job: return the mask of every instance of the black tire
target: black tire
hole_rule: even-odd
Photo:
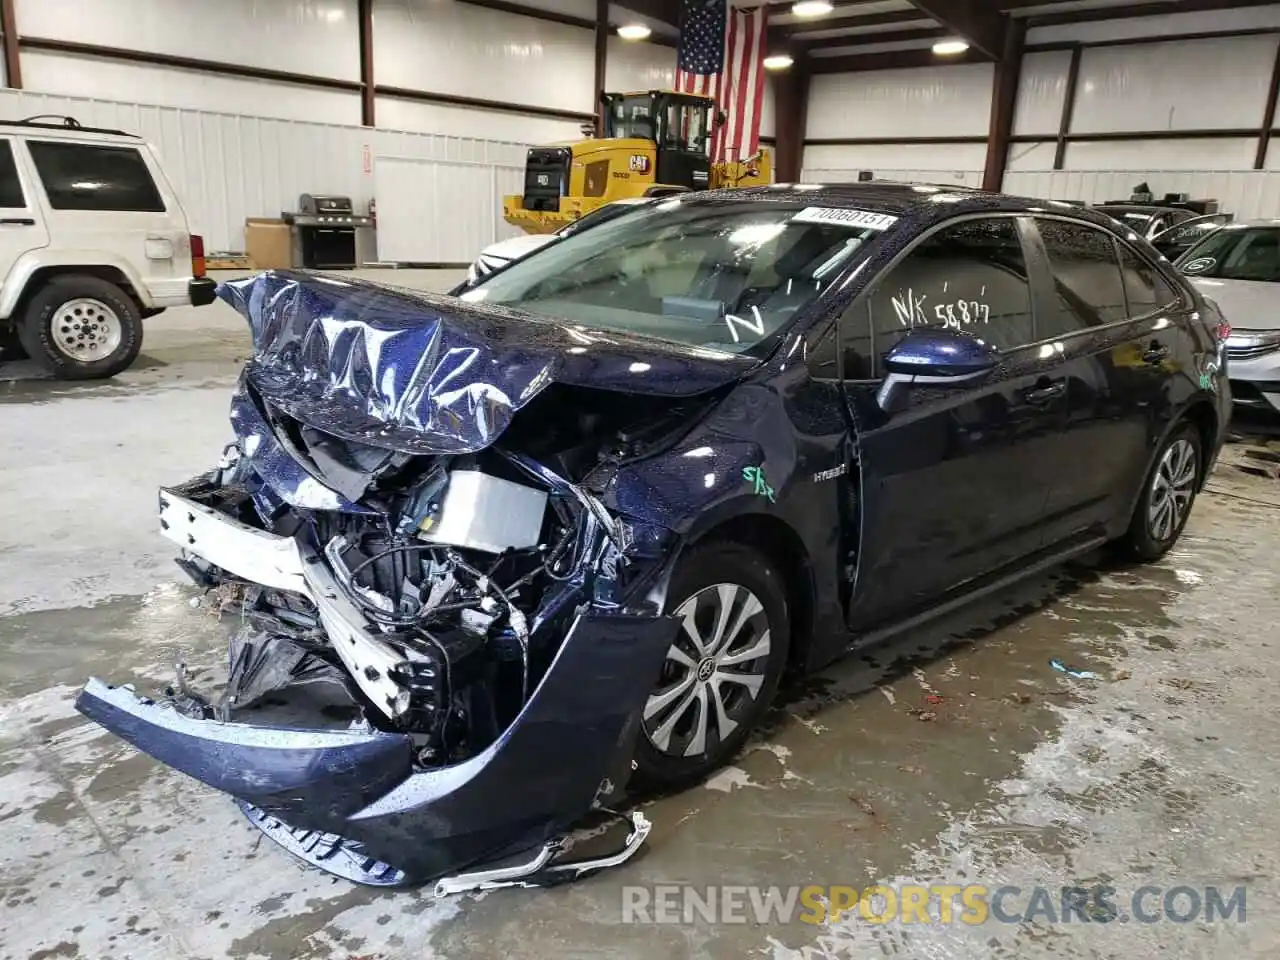
[[[135,301],[117,285],[99,278],[85,275],[65,275],[55,277],[33,295],[18,321],[19,338],[27,353],[49,372],[59,379],[74,380],[107,378],[127,369],[137,357],[142,344],[143,332],[140,310]],[[76,357],[77,345],[82,352],[87,338],[103,337],[103,345],[110,346],[118,329],[118,342],[105,356],[87,352],[83,359]],[[68,311],[83,310],[83,318],[62,313],[62,308],[77,300],[87,301],[83,308],[68,307]]]
[[[1130,559],[1147,562],[1159,559],[1175,544],[1189,518],[1200,485],[1203,468],[1202,438],[1196,426],[1189,422],[1183,422],[1173,430],[1161,447],[1147,476],[1127,533],[1116,543],[1122,554]],[[1161,502],[1170,502],[1174,515],[1168,519],[1160,506]]]
[[[0,328],[0,362],[9,362],[24,359],[28,356],[21,343],[16,329],[12,327]]]
[[[725,635],[717,652],[704,651],[700,659],[694,659],[695,642],[682,625],[677,643],[691,667],[669,657],[645,707],[646,714],[660,696],[670,696],[691,676],[690,686],[642,720],[635,756],[634,782],[641,790],[679,786],[701,779],[728,760],[740,748],[771,703],[788,662],[790,623],[782,578],[761,555],[744,546],[725,542],[710,542],[692,549],[679,563],[668,593],[668,610],[675,612],[692,599],[695,630],[709,642],[713,641],[719,604],[729,594],[719,587],[735,587],[722,628]],[[761,648],[767,630],[768,652],[741,662],[721,662]],[[697,727],[704,718],[703,750],[686,755],[697,743]],[[724,706],[724,719],[735,724],[727,736],[722,735],[718,704]],[[658,746],[666,726],[665,750]],[[753,597],[761,609],[752,615]],[[750,694],[758,676],[758,692]],[[731,676],[745,677],[741,683]]]

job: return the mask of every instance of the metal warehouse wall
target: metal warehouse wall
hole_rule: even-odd
[[[570,18],[564,24],[448,0],[373,0],[373,45],[377,128],[362,127],[359,15],[353,0],[16,0],[24,91],[0,90],[3,117],[69,113],[82,122],[135,131],[157,146],[196,230],[204,234],[210,250],[243,250],[243,220],[295,209],[299,192],[350,194],[360,207],[375,196],[378,160],[423,162],[423,189],[412,200],[422,216],[449,222],[455,250],[441,248],[441,259],[470,261],[477,243],[518,232],[501,221],[499,196],[518,190],[528,145],[579,138],[582,120],[594,112],[594,31],[572,23],[594,19],[595,0],[519,0],[523,4]],[[675,48],[657,43],[628,44],[614,37],[609,40],[606,85],[611,89],[647,89],[672,85]],[[183,58],[232,64],[253,71],[274,71],[276,77],[239,77],[186,66]],[[494,196],[458,209],[455,194],[482,185]],[[772,97],[766,96],[763,134],[772,133]],[[77,44],[112,50],[111,55],[86,54]],[[303,78],[304,83],[276,79],[281,72]],[[154,62],[130,61],[133,52]]]
[[[243,220],[249,216],[278,216],[282,210],[294,210],[301,191],[350,195],[361,208],[373,197],[377,157],[408,157],[434,161],[463,161],[508,171],[522,168],[526,146],[519,143],[274,119],[132,103],[58,97],[0,89],[0,111],[8,117],[46,113],[75,115],[82,123],[136,131],[155,146],[197,232],[203,234],[210,250],[243,250]],[[495,198],[492,215],[473,224],[452,223],[450,229],[459,236],[494,237],[510,235],[511,228],[500,223],[499,204]],[[477,248],[460,246],[451,260],[468,261]],[[499,189],[511,186],[509,176],[500,182]],[[449,193],[446,181],[439,195]]]
[[[1029,53],[1024,59],[1013,124],[1014,138],[1044,138],[1039,142],[1014,142],[1010,148],[1004,190],[1045,198],[1096,201],[1126,197],[1135,184],[1146,180],[1157,193],[1180,192],[1219,199],[1226,209],[1242,217],[1280,217],[1280,143],[1269,150],[1265,171],[1254,170],[1258,136],[1212,134],[1256,129],[1263,118],[1280,38],[1274,32],[1253,35],[1083,48],[1070,127],[1072,138],[1067,144],[1061,169],[1054,169],[1072,54],[1066,50]],[[991,96],[991,68],[985,64],[814,76],[803,172],[805,179],[850,180],[863,168],[881,177],[981,185]],[[1033,29],[1027,44],[1108,41],[1175,34],[1279,29],[1279,5],[1208,13],[1180,13],[1159,17]],[[966,143],[823,143],[830,139],[940,137],[972,137]],[[1137,132],[1153,135],[1139,139],[1105,139]],[[1194,139],[1175,136],[1190,130]]]

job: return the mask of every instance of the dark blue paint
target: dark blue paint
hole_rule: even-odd
[[[636,679],[655,677],[678,625],[673,618],[589,615],[576,620],[550,669],[514,723],[484,752],[456,766],[425,771],[411,768],[408,736],[256,728],[187,719],[169,707],[140,702],[131,692],[92,680],[77,698],[77,709],[146,753],[301,830],[336,834],[359,847],[366,855],[403,871],[405,881],[423,881],[460,870],[485,859],[516,853],[558,835],[588,811],[606,777],[616,776],[616,759],[630,721],[648,696],[648,683]]]
[[[884,365],[887,372],[902,375],[964,378],[994,369],[1000,358],[999,351],[976,337],[952,330],[924,328],[899,341],[884,357]]]
[[[333,833],[410,881],[427,879],[538,844],[585,814],[606,776],[618,787],[628,768],[636,720],[676,625],[655,612],[673,565],[689,543],[751,524],[804,560],[783,569],[798,608],[791,621],[812,624],[811,635],[792,638],[807,667],[822,665],[865,638],[1076,544],[1123,534],[1158,446],[1188,411],[1207,414],[1213,425],[1206,459],[1212,462],[1222,441],[1230,401],[1224,372],[1215,373],[1216,391],[1201,389],[1198,376],[1219,348],[1210,333],[1222,317],[1163,262],[1155,266],[1184,298],[1162,315],[1088,330],[998,355],[970,338],[926,330],[900,343],[892,361],[903,373],[986,374],[963,384],[914,382],[889,410],[877,402],[878,383],[844,382],[809,372],[806,354],[920,232],[960,215],[1027,210],[1041,203],[996,195],[952,190],[948,203],[906,186],[865,184],[806,191],[773,187],[691,196],[684,204],[787,201],[888,213],[899,219],[753,361],[610,332],[611,347],[576,355],[566,327],[508,310],[302,274],[273,274],[224,286],[220,294],[249,317],[256,349],[232,411],[241,440],[257,438],[250,463],[262,483],[259,502],[311,507],[330,496],[278,444],[258,403],[333,433],[410,453],[460,452],[491,446],[534,394],[554,383],[675,397],[725,390],[669,449],[599,467],[583,482],[620,521],[616,579],[584,597],[585,578],[571,578],[550,604],[557,610],[578,606],[580,615],[539,687],[515,723],[485,752],[456,766],[427,770],[410,766],[403,737],[356,734],[345,748],[314,746],[310,732],[274,732],[276,750],[252,745],[255,730],[191,720],[175,727],[172,710],[130,703],[91,684],[77,701],[80,709],[150,754],[287,822],[295,830]],[[1051,211],[1127,237],[1112,219],[1078,207]],[[1052,285],[1043,259],[1030,258],[1037,302]],[[1133,363],[1154,340],[1168,349],[1168,365]],[[563,493],[567,483],[542,465],[524,461],[524,467]],[[744,478],[759,469],[775,493],[772,501]],[[348,501],[328,509],[365,509]]]
[[[350,440],[417,454],[471,453],[495,442],[517,411],[552,383],[672,396],[691,396],[734,381],[757,363],[749,358],[691,348],[651,338],[611,333],[609,351],[569,352],[577,344],[570,326],[512,310],[466,303],[451,297],[389,288],[366,282],[279,271],[221,285],[219,295],[248,318],[255,350],[246,367],[245,379],[264,400],[287,415]]]

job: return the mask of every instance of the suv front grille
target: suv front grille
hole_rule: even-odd
[[[523,198],[525,209],[559,212],[560,200],[567,190],[571,153],[566,148],[534,148],[529,150],[527,157]]]

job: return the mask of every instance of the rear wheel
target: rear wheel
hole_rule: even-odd
[[[96,277],[80,275],[54,277],[32,297],[19,321],[19,337],[28,354],[56,377],[69,380],[112,377],[130,366],[138,355],[142,340],[142,322],[139,307],[120,287]]]
[[[1164,555],[1178,539],[1189,517],[1199,486],[1203,461],[1201,436],[1194,424],[1184,423],[1173,431],[1162,447],[1148,476],[1128,531],[1119,544],[1131,558],[1143,561],[1153,561]]]
[[[744,742],[773,699],[787,662],[790,627],[781,578],[758,553],[737,544],[714,543],[694,549],[681,563],[672,584],[669,608],[682,623],[644,710],[636,758],[636,780],[643,786],[672,786],[700,779],[726,761]]]

